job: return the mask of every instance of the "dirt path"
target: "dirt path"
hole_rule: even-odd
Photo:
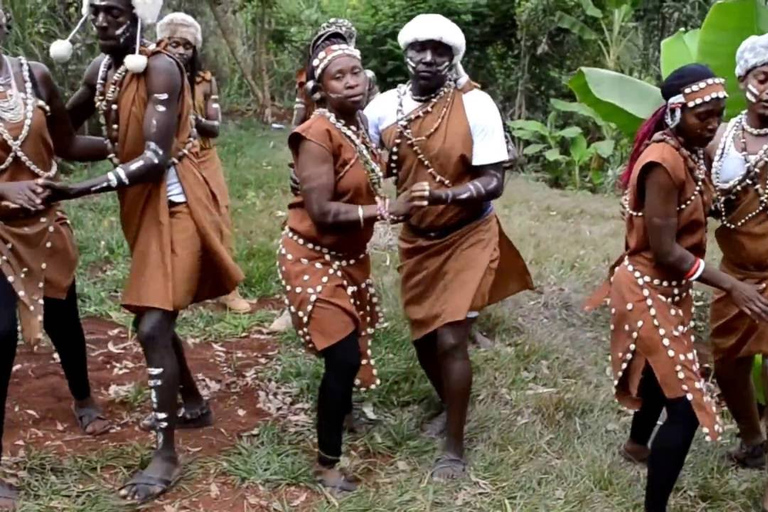
[[[122,326],[101,319],[89,318],[83,322],[88,342],[90,377],[93,393],[116,426],[113,432],[101,438],[90,438],[80,433],[71,410],[72,400],[55,352],[45,346],[34,353],[29,347],[20,346],[9,394],[4,441],[5,450],[13,456],[23,456],[30,448],[51,450],[62,455],[86,453],[114,445],[151,442],[151,435],[137,429],[138,423],[149,411],[144,359],[138,344]],[[209,398],[216,417],[216,427],[198,431],[180,433],[181,454],[189,459],[212,457],[234,445],[240,436],[251,431],[271,414],[260,407],[258,390],[264,385],[257,380],[261,369],[268,364],[277,351],[273,341],[266,333],[255,331],[245,338],[215,343],[196,343],[187,347],[187,357],[204,394]],[[270,504],[247,489],[236,489],[226,478],[203,470],[193,479],[184,479],[183,484],[153,509],[165,511],[186,510],[264,510]],[[286,502],[300,504],[306,499],[306,491],[287,489],[284,498]]]

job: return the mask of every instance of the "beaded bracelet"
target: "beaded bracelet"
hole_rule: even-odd
[[[704,270],[705,266],[705,262],[701,259],[697,258],[695,262],[685,277],[685,281],[696,281],[702,274]]]

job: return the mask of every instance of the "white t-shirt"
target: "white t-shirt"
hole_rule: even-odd
[[[470,128],[473,144],[472,165],[477,166],[495,164],[507,161],[509,157],[504,128],[500,112],[493,100],[486,92],[475,89],[462,96],[466,113]],[[398,102],[398,91],[394,89],[379,95],[371,102],[365,110],[365,114],[369,122],[369,133],[373,143],[380,147],[382,146],[381,135],[385,130],[397,122]],[[409,90],[403,101],[403,108],[405,116],[423,104],[413,99]]]
[[[175,167],[173,165],[167,169],[166,179],[167,201],[176,204],[182,204],[187,202],[187,199],[180,181]]]

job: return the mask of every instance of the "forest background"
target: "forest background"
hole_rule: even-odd
[[[366,66],[376,72],[382,91],[408,79],[397,39],[398,30],[417,13],[440,12],[459,24],[467,36],[468,48],[465,65],[472,77],[498,101],[507,120],[541,120],[532,133],[526,123],[511,126],[511,131],[533,145],[523,154],[526,171],[541,174],[551,186],[611,190],[629,146],[628,138],[584,108],[574,106],[568,82],[580,66],[603,68],[653,83],[660,81],[660,42],[682,29],[699,28],[713,2],[709,0],[234,0],[168,0],[164,11],[182,10],[198,18],[205,33],[203,60],[221,82],[225,109],[231,115],[252,117],[266,123],[287,123],[295,96],[295,74],[306,60],[306,43],[321,23],[332,17],[347,17],[356,25]],[[86,65],[97,52],[94,42],[82,33],[76,37],[77,56],[66,66],[52,65],[46,51],[50,42],[67,34],[79,19],[81,0],[5,0],[13,16],[13,29],[9,44],[10,51],[49,63],[66,95],[74,91]]]

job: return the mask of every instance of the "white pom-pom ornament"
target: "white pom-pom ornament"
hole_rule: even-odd
[[[68,40],[61,39],[54,42],[50,47],[50,57],[57,63],[65,63],[69,61],[73,55],[74,49],[72,43]]]
[[[129,72],[136,74],[142,74],[146,69],[148,65],[148,59],[146,56],[139,54],[133,54],[125,57],[124,63]]]

